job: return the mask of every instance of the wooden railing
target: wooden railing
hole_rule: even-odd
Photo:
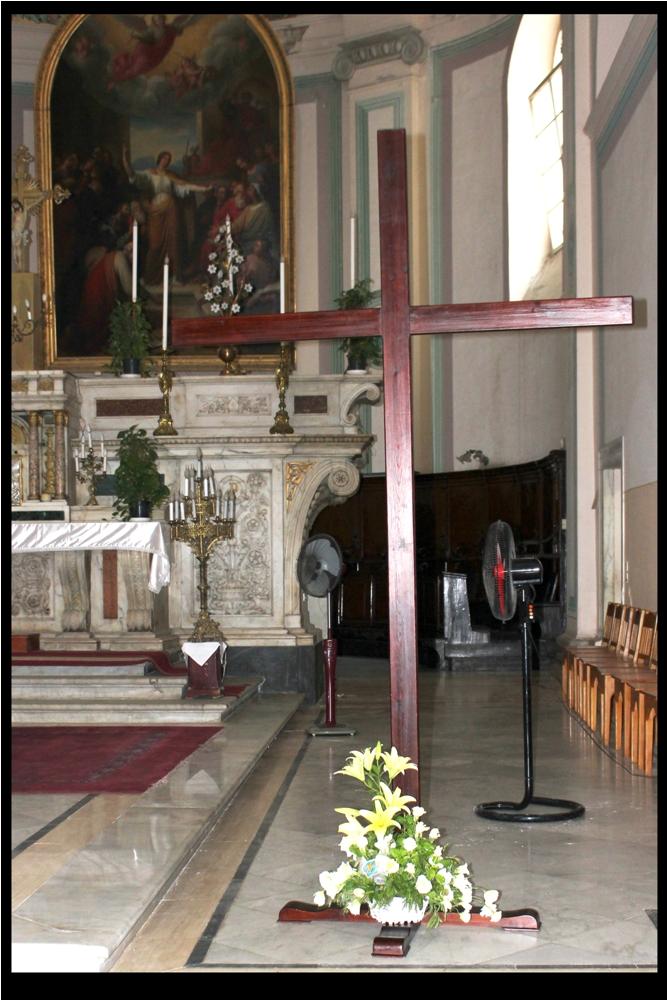
[[[593,646],[570,646],[565,649],[562,667],[562,692],[565,703],[593,732],[599,735],[604,746],[611,746],[648,775],[652,775],[654,750],[657,743],[657,656],[658,622],[656,612],[611,602],[607,607],[601,644]]]

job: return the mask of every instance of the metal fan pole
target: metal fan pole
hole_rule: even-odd
[[[331,625],[331,590],[327,595],[327,639],[323,640],[324,675],[325,697],[325,717],[324,726],[313,726],[307,731],[313,736],[323,736],[356,735],[356,730],[348,727],[336,725],[336,713],[335,709],[336,693],[336,685],[335,680],[337,656],[337,641],[333,636]]]
[[[579,803],[569,800],[533,796],[532,700],[531,692],[532,648],[528,625],[532,619],[532,605],[528,602],[526,592],[522,589],[520,595],[522,618],[520,629],[522,654],[523,704],[524,755],[524,799],[519,803],[502,801],[493,803],[484,803],[475,807],[475,813],[481,817],[498,821],[531,823],[554,822],[577,818],[585,813],[585,807]],[[561,811],[553,813],[528,813],[522,812],[532,803],[549,807],[555,807]]]

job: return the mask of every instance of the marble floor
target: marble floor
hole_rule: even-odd
[[[321,870],[340,863],[337,805],[359,805],[351,780],[336,774],[350,750],[389,740],[387,661],[340,658],[338,668],[337,722],[358,729],[355,736],[313,737],[306,734],[320,708],[302,706],[279,731],[225,809],[212,807],[213,786],[222,787],[224,773],[240,766],[247,726],[261,726],[261,715],[237,713],[225,745],[216,737],[188,759],[187,781],[179,764],[157,796],[13,796],[13,893],[15,940],[43,952],[44,968],[79,971],[136,972],[657,972],[657,779],[634,774],[606,754],[561,704],[558,663],[546,661],[533,676],[535,795],[576,800],[587,807],[584,817],[557,824],[496,823],[474,815],[475,804],[500,799],[519,800],[523,793],[521,681],[519,666],[485,673],[420,671],[422,803],[451,852],[468,860],[476,884],[500,889],[503,909],[536,908],[542,921],[539,932],[450,925],[434,931],[421,927],[404,959],[371,957],[376,927],[371,923],[277,924],[278,910],[289,900],[311,901]],[[172,866],[157,890],[151,888],[146,851],[152,846]],[[98,956],[101,926],[125,920],[106,956]],[[180,831],[200,824],[203,834],[187,855],[178,849]],[[121,887],[140,903],[140,916],[133,921],[122,913]],[[120,862],[133,843],[133,884]],[[78,953],[67,951],[68,934],[76,924]],[[107,845],[106,869],[95,867],[102,845]],[[12,971],[30,971],[18,962]]]

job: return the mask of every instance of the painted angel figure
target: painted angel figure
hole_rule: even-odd
[[[149,16],[118,14],[114,16],[131,30],[136,43],[133,49],[116,54],[112,63],[109,89],[122,82],[133,79],[152,70],[162,62],[171,50],[177,37],[200,15],[178,15],[168,23],[165,14],[153,14]]]

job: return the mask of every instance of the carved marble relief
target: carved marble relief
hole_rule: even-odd
[[[231,395],[227,396],[198,396],[198,406],[197,415],[213,415],[218,414],[232,416],[259,415],[267,415],[271,413],[271,397],[267,395]]]
[[[311,461],[302,461],[300,462],[290,462],[286,463],[285,487],[285,495],[287,508],[289,509],[296,493],[296,492],[303,482],[308,471],[315,463]]]
[[[12,584],[11,601],[12,615],[22,617],[53,618],[53,554],[15,554],[12,559]]]
[[[57,562],[59,578],[62,590],[64,607],[62,619],[62,632],[68,632],[87,631],[88,625],[90,602],[89,562],[86,558],[87,552],[74,550],[59,552]]]
[[[222,486],[223,494],[233,483],[237,491],[237,523],[233,540],[219,543],[213,551],[208,569],[209,603],[212,611],[225,615],[272,615],[272,594],[271,590],[272,568],[271,491],[270,473],[262,472],[252,473],[216,476],[216,482]]]

